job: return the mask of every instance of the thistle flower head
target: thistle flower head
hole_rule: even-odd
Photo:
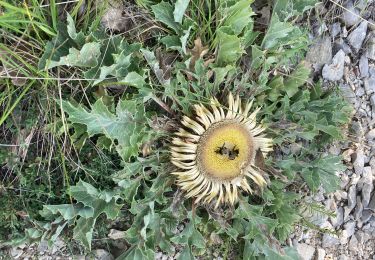
[[[265,129],[256,123],[256,118],[259,108],[250,113],[252,102],[248,102],[242,106],[239,96],[235,98],[229,93],[228,100],[228,108],[226,112],[216,99],[212,99],[209,108],[201,104],[194,106],[197,116],[195,120],[185,116],[181,122],[184,127],[180,128],[172,142],[171,151],[171,162],[180,169],[171,173],[177,176],[177,183],[186,193],[186,197],[196,197],[196,202],[202,201],[206,203],[216,200],[216,207],[223,203],[233,204],[237,201],[239,189],[251,193],[250,180],[256,185],[262,187],[267,183],[255,165],[255,159],[257,151],[263,152],[264,157],[272,148],[272,140],[265,137],[262,133]]]

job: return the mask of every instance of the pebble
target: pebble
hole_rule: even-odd
[[[374,213],[375,211],[375,191],[372,195],[372,196],[367,208],[371,209]]]
[[[332,247],[340,244],[340,242],[338,238],[330,234],[326,233],[324,234],[323,235],[322,244],[323,248],[330,248]]]
[[[356,220],[360,219],[362,215],[363,209],[364,208],[362,203],[361,198],[360,196],[357,196],[357,204],[355,208],[354,215],[354,219]]]
[[[342,94],[347,100],[348,101],[353,105],[355,105],[357,101],[356,98],[356,96],[352,88],[347,84],[340,84],[339,86]]]
[[[344,255],[340,255],[338,259],[339,260],[350,260],[350,258],[348,256]]]
[[[337,22],[331,25],[331,37],[334,38],[341,32],[341,27],[340,23]]]
[[[125,231],[121,231],[114,229],[110,229],[110,231],[108,235],[109,238],[115,240],[124,239],[126,234],[126,232]]]
[[[375,128],[373,129],[372,129],[367,133],[365,137],[366,137],[367,140],[371,140],[375,139]],[[374,96],[375,98],[375,95],[373,95]]]
[[[364,225],[365,224],[370,220],[373,215],[372,211],[368,209],[364,209],[362,214],[361,221]]]
[[[369,69],[368,58],[364,55],[362,55],[359,61],[359,68],[361,75],[362,78],[365,78],[369,76]]]
[[[369,35],[369,39],[367,43],[366,50],[366,57],[370,59],[375,60],[375,31],[374,31]]]
[[[348,207],[350,210],[353,209],[356,205],[356,187],[357,186],[353,185],[351,186],[350,186],[348,194]]]
[[[333,58],[332,64],[328,65],[329,64],[324,65],[322,73],[323,78],[328,79],[326,80],[336,81],[340,80],[343,76],[344,70],[344,63],[345,55],[344,51],[340,50]]]
[[[94,255],[95,256],[95,260],[114,260],[114,258],[110,253],[103,249],[95,249],[97,250],[93,250],[92,252]]]
[[[364,87],[367,95],[370,95],[375,92],[375,77],[370,77],[372,78],[365,78],[364,81]]]
[[[347,38],[351,46],[358,52],[361,48],[364,40],[366,36],[367,26],[367,21],[362,21],[359,26],[349,34],[348,38]]]
[[[314,260],[315,248],[311,246],[304,243],[301,243],[296,245],[296,248],[301,260]]]
[[[349,247],[348,247],[350,251],[356,252],[358,249],[358,241],[356,237],[357,236],[352,236],[349,243]]]
[[[348,175],[346,174],[346,170],[342,176],[341,175],[341,179],[340,188],[342,189],[346,189],[346,187],[349,183],[350,180],[349,179]]]
[[[39,252],[44,252],[48,250],[48,242],[46,240],[42,240],[38,245],[38,248],[37,248]]]
[[[345,5],[345,9],[341,17],[344,23],[349,27],[354,25],[357,24],[360,20],[359,14],[359,10],[355,8],[352,1],[350,1]]]
[[[16,259],[20,258],[23,253],[23,250],[19,249],[15,247],[11,249],[10,254],[14,259]]]
[[[365,158],[364,154],[363,149],[358,149],[355,154],[355,159],[353,164],[355,172],[357,175],[361,175],[363,171]]]
[[[371,31],[375,31],[375,21],[372,19],[367,20],[369,21],[369,28]]]
[[[325,260],[326,252],[325,250],[321,248],[317,248],[317,252],[315,260]]]
[[[361,97],[365,95],[365,92],[364,88],[363,88],[359,86],[358,86],[355,91],[355,93],[357,97]]]
[[[371,167],[364,167],[363,176],[363,180],[362,197],[362,203],[365,209],[368,206],[371,198],[371,193],[374,187],[373,184],[373,179]]]
[[[356,222],[354,221],[348,221],[344,226],[344,229],[346,232],[349,239],[354,233],[355,231]]]
[[[329,37],[325,37],[317,40],[309,49],[306,55],[306,60],[312,64],[315,71],[320,71],[324,64],[327,64],[331,62],[332,58],[332,49],[331,40]]]
[[[335,41],[333,44],[333,52],[336,53],[340,50],[343,50],[345,54],[350,54],[352,51],[349,45],[341,38],[340,38],[336,40]]]
[[[342,190],[336,190],[338,191],[334,192],[334,196],[336,200],[337,201],[346,200],[347,198],[347,192],[346,192]]]
[[[331,222],[334,228],[339,227],[343,224],[344,220],[344,209],[342,207],[338,207],[336,210],[336,215],[335,217],[331,217]]]

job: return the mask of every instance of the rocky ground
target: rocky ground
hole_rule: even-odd
[[[314,38],[316,42],[311,48],[307,57],[314,67],[318,76],[322,76],[325,85],[337,84],[354,108],[352,121],[348,133],[348,141],[331,145],[328,152],[334,154],[342,154],[347,167],[346,171],[338,173],[341,179],[341,189],[332,194],[324,195],[322,191],[310,199],[324,206],[327,210],[334,211],[336,216],[329,217],[323,214],[315,214],[311,216],[312,222],[322,229],[328,230],[328,232],[299,229],[290,239],[290,243],[296,247],[302,259],[307,260],[320,259],[337,259],[341,260],[358,259],[375,259],[375,194],[374,190],[375,166],[375,26],[374,18],[375,14],[375,1],[360,1],[354,2],[348,1],[344,7],[344,11],[340,12],[333,23],[329,24],[317,22]],[[322,13],[329,11],[322,8]]]
[[[347,141],[334,144],[326,151],[335,155],[342,154],[347,167],[346,171],[338,173],[341,179],[341,189],[332,194],[324,194],[323,190],[319,193],[307,199],[314,201],[325,207],[328,211],[335,212],[335,216],[329,216],[325,214],[313,214],[309,216],[312,222],[320,228],[316,230],[299,227],[289,240],[289,244],[295,246],[303,260],[311,260],[336,259],[340,260],[363,259],[375,259],[375,193],[374,189],[375,169],[375,1],[369,0],[365,1],[345,1],[342,6],[331,3],[327,5],[321,5],[320,12],[328,15],[330,19],[314,20],[311,36],[314,42],[307,55],[307,59],[313,66],[315,70],[315,78],[323,78],[325,86],[338,85],[348,100],[353,106],[353,116],[351,124],[347,132],[348,136]],[[96,259],[107,260],[114,259],[113,255],[102,249],[95,250],[91,256],[78,255],[72,256],[65,244],[61,241],[49,249],[44,245],[13,248],[9,252],[14,259],[38,259],[46,260],[53,259]],[[110,235],[113,240],[119,241],[121,248],[121,231],[112,230]],[[157,259],[173,259],[160,253]]]

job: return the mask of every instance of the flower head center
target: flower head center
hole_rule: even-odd
[[[239,156],[239,150],[236,145],[230,142],[224,142],[222,146],[217,148],[215,152],[221,155],[226,157],[230,160],[234,160],[235,158]]]
[[[234,120],[225,120],[211,126],[202,136],[199,142],[197,152],[197,158],[201,158],[197,162],[198,169],[209,177],[224,180],[233,179],[242,174],[242,172],[253,160],[255,152],[252,138],[245,126]]]

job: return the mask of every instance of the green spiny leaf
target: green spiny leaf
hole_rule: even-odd
[[[175,4],[175,7],[173,13],[175,23],[176,22],[180,24],[182,23],[183,16],[189,4],[190,0],[177,0]]]
[[[81,50],[78,50],[74,48],[70,48],[69,50],[69,54],[66,56],[61,57],[59,61],[52,61],[48,64],[47,65],[47,69],[50,69],[55,67],[64,65],[68,66],[85,67],[94,67],[98,65],[98,59],[101,53],[100,50],[100,43],[96,42],[91,42],[93,43],[88,43],[84,44]]]
[[[173,8],[171,4],[163,1],[158,4],[151,6],[151,8],[155,16],[156,20],[157,20],[165,24],[170,28],[174,30],[178,35],[180,31],[180,24],[176,22],[173,13]]]
[[[81,32],[77,33],[74,20],[73,19],[70,15],[71,14],[67,13],[67,20],[68,24],[67,27],[67,31],[71,39],[72,39],[80,46],[84,44],[85,42],[85,35]]]
[[[224,66],[232,64],[236,62],[241,56],[244,52],[244,51],[241,46],[241,42],[239,38],[235,35],[230,35],[221,30],[217,30],[218,47],[217,64],[220,66]]]
[[[250,6],[251,4],[254,0],[240,0],[242,1],[238,1],[233,5],[228,8],[224,9],[225,16],[225,20],[224,21],[223,26],[227,26],[231,28],[233,31],[235,35],[239,35],[248,24],[253,22],[251,16],[254,15]]]

